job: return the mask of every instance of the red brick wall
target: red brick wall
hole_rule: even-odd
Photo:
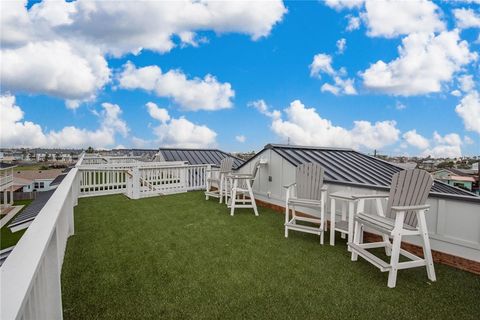
[[[443,264],[474,273],[480,275],[480,262],[475,261],[456,256],[449,254],[437,251],[432,250],[434,262]],[[423,251],[422,247],[408,243],[402,242],[402,248],[418,256],[423,257]],[[256,200],[256,203],[260,206],[269,208],[281,213],[285,213],[285,208],[281,206],[265,202],[260,200]],[[366,232],[364,234],[364,241],[368,242],[381,241],[381,237],[378,235]],[[297,215],[302,216],[307,216],[309,215],[297,211]]]

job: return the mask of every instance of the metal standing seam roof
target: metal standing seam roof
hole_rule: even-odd
[[[405,169],[388,162],[350,149],[340,148],[330,148],[303,146],[269,144],[262,150],[271,149],[293,165],[297,166],[302,163],[318,163],[324,167],[325,171],[325,176],[324,180],[327,182],[357,186],[364,186],[382,189],[389,189],[392,176],[396,173]],[[432,195],[439,196],[452,196],[475,201],[480,201],[480,197],[465,190],[448,185],[439,181],[435,181],[431,191]]]
[[[27,222],[35,219],[35,218],[45,205],[56,190],[51,190],[43,192],[36,192],[36,198],[25,208],[9,223],[8,227],[10,228]]]
[[[187,161],[190,165],[205,164],[220,165],[220,161],[226,157],[230,157],[233,158],[233,170],[239,168],[245,161],[220,150],[216,149],[198,149],[160,148],[158,151],[160,152],[166,161]]]
[[[50,186],[53,186],[58,185],[63,181],[67,174],[62,174],[58,176],[50,183]]]
[[[11,168],[18,166],[16,164],[12,164],[3,162],[0,162],[0,169],[4,169]]]

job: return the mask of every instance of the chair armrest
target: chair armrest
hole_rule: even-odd
[[[291,187],[297,184],[296,183],[295,181],[294,183],[292,183],[289,185],[284,185],[283,188],[289,189]]]
[[[391,209],[394,212],[406,211],[413,210],[417,211],[420,210],[426,210],[430,208],[430,205],[426,204],[427,205],[423,205],[405,206],[392,206]]]
[[[240,179],[251,179],[253,178],[252,174],[229,174],[228,173],[227,178]]]
[[[389,194],[372,194],[368,195],[367,194],[363,195],[353,195],[351,196],[357,200],[366,199],[381,199],[388,198],[389,196]]]

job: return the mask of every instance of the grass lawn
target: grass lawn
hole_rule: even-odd
[[[26,229],[18,231],[14,233],[8,228],[8,222],[5,226],[0,229],[0,250],[2,250],[10,247],[16,245],[16,244],[20,239],[26,230]],[[19,200],[14,202],[14,205],[24,205],[24,207],[9,221],[12,222],[16,215],[17,215],[25,209],[33,200]]]
[[[26,171],[37,170],[41,170],[41,168],[45,166],[48,166],[48,164],[32,164],[30,165],[20,165],[13,169],[16,171]],[[44,168],[43,170],[49,170]]]
[[[214,200],[205,201],[201,191],[181,194],[135,200],[118,195],[80,199],[75,211],[75,235],[69,239],[62,272],[62,287],[64,319],[329,319],[477,319],[480,312],[480,276],[436,264],[437,282],[429,282],[424,268],[399,271],[396,290],[387,288],[387,275],[360,258],[358,262],[351,262],[343,239],[338,238],[336,246],[320,245],[318,237],[291,231],[288,240],[283,237],[283,215],[260,207],[260,217],[255,217],[250,209],[238,210],[234,217],[230,217],[227,208]]]

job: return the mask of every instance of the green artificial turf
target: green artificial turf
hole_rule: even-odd
[[[0,250],[2,250],[10,247],[16,245],[26,230],[26,229],[15,232],[11,232],[11,231],[8,226],[11,221],[30,204],[33,200],[19,200],[14,202],[14,205],[24,205],[24,207],[4,226],[0,229]]]
[[[288,240],[283,237],[283,215],[260,207],[260,217],[255,217],[249,209],[238,210],[234,217],[230,217],[228,209],[213,199],[206,201],[201,191],[132,201],[121,195],[106,196],[80,199],[75,211],[75,235],[69,239],[62,271],[62,287],[64,318],[69,319],[449,319],[477,319],[480,312],[480,276],[436,264],[438,282],[432,283],[428,280],[424,267],[399,271],[396,290],[387,288],[387,273],[383,273],[360,258],[358,262],[351,262],[343,239],[338,238],[336,246],[319,245],[319,237],[291,231]]]

